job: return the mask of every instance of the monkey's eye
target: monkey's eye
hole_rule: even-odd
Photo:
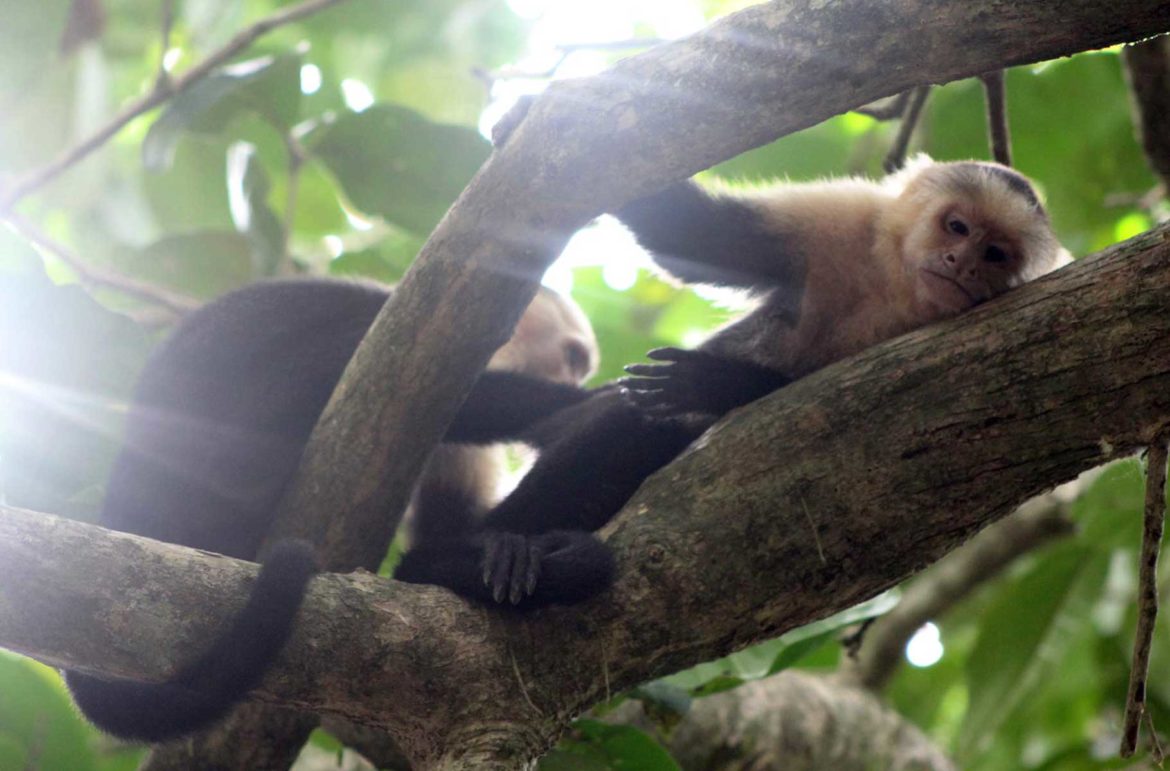
[[[575,374],[583,375],[590,370],[591,362],[591,358],[589,350],[582,341],[574,340],[570,340],[565,343],[564,348],[564,355],[571,371]]]
[[[1000,263],[1008,261],[1008,255],[1006,251],[999,247],[994,245],[989,245],[986,249],[984,256],[984,260],[991,263]]]
[[[969,233],[969,228],[962,220],[952,216],[946,219],[946,228],[951,232],[960,236],[967,236]]]

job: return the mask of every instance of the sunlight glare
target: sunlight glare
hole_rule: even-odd
[[[182,48],[172,47],[165,52],[162,59],[162,66],[165,71],[171,72],[179,62],[183,54]]]
[[[300,74],[300,87],[303,94],[308,95],[316,93],[320,88],[322,84],[322,72],[319,67],[313,64],[305,64],[301,67]]]
[[[632,288],[637,281],[638,271],[637,266],[625,261],[613,260],[605,263],[602,270],[602,278],[606,285],[615,291],[623,292]]]
[[[369,86],[359,80],[348,78],[341,81],[341,87],[343,98],[347,106],[355,112],[361,112],[374,104],[375,98]]]
[[[944,647],[941,642],[940,630],[935,624],[928,622],[915,632],[906,647],[906,657],[910,664],[919,668],[924,668],[932,666],[940,660],[944,653]]]
[[[524,19],[536,19],[545,13],[548,4],[548,0],[508,0],[508,5],[512,12]]]

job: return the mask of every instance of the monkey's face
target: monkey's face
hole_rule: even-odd
[[[1000,223],[966,201],[951,200],[926,212],[916,220],[904,242],[904,254],[914,273],[915,297],[921,308],[932,318],[951,316],[998,295],[1020,283],[1020,266],[1025,257],[1019,245],[1008,235]]]
[[[906,189],[898,201],[903,227],[902,258],[912,277],[915,306],[924,319],[931,320],[952,316],[996,296],[1056,266],[1061,250],[1030,187],[1020,192],[1026,181],[1014,172],[988,164],[937,164],[922,172]]]
[[[557,382],[576,385],[584,382],[596,369],[598,358],[598,348],[591,326],[579,307],[569,299],[542,288],[519,321],[511,339],[496,352],[488,366],[493,369],[513,371]]]

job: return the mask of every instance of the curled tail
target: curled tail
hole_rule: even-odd
[[[105,680],[71,671],[64,675],[79,710],[99,729],[126,740],[159,742],[194,732],[222,717],[257,685],[288,639],[308,581],[318,571],[311,545],[300,541],[284,541],[274,546],[263,566],[248,601],[227,630],[204,654],[178,671],[170,680],[162,683],[144,683],[128,680]]]

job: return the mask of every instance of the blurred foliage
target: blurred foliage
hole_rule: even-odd
[[[203,300],[263,276],[301,272],[398,280],[430,231],[490,151],[476,126],[491,94],[481,74],[522,59],[533,23],[514,14],[503,0],[352,0],[262,37],[245,54],[165,105],[133,121],[98,152],[20,203],[18,211],[87,264]],[[1031,555],[938,621],[946,654],[930,668],[903,667],[887,693],[892,704],[974,771],[1017,768],[1074,771],[1113,768],[1135,617],[1133,602],[1142,490],[1138,465],[1134,461],[1108,470],[1075,506],[1080,535]],[[170,318],[155,304],[114,288],[85,285],[66,258],[0,225],[0,501],[44,511],[88,518],[97,506],[134,375]],[[49,162],[155,83],[162,55],[158,3],[145,0],[0,0],[0,187]],[[1142,208],[1154,183],[1135,142],[1118,54],[1106,50],[1008,73],[1012,134],[1018,167],[1038,180],[1062,240],[1079,255],[1149,227],[1165,211]],[[607,248],[573,272],[573,294],[593,321],[603,350],[602,381],[655,346],[686,344],[728,318],[728,309],[640,270],[629,289],[615,290],[604,261],[623,257]],[[16,655],[0,654],[0,769],[87,770],[133,768],[138,754],[117,749],[77,719],[54,673]],[[829,672],[838,662],[842,631],[887,608],[894,595],[889,595],[751,649],[635,689],[630,694],[655,715],[681,717],[695,699],[796,665]],[[877,172],[897,126],[849,113],[731,160],[706,173],[736,183]],[[542,765],[542,769],[677,769],[662,747],[637,730],[586,719]],[[167,61],[176,74],[193,65],[245,26],[283,4],[272,0],[187,0],[179,3]],[[968,80],[934,90],[914,146],[944,159],[987,156],[981,88]],[[1170,622],[1162,618],[1155,643],[1148,699],[1156,724],[1170,724]],[[704,0],[697,4],[708,17],[747,5],[743,0]],[[639,21],[637,35],[657,34],[651,22]]]

